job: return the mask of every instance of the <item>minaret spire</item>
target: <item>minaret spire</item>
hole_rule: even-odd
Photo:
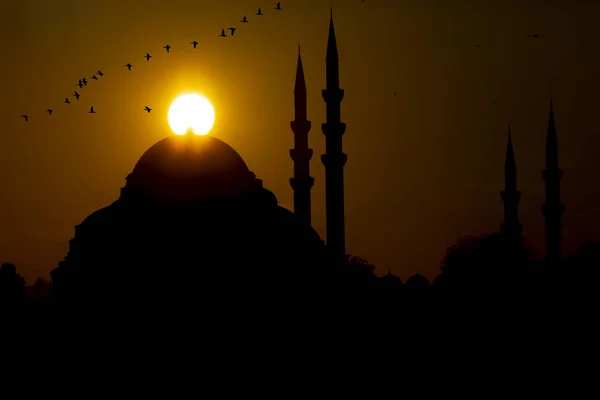
[[[510,124],[508,127],[508,136],[505,163],[505,188],[501,193],[501,197],[504,203],[504,220],[501,226],[501,233],[505,236],[512,239],[517,239],[521,237],[522,226],[518,220],[518,205],[521,193],[517,189],[516,179],[517,177],[516,164],[514,152]]]
[[[290,184],[294,192],[294,212],[307,226],[311,226],[311,190],[314,184],[314,178],[310,176],[310,168],[309,164],[313,154],[313,150],[308,147],[308,134],[311,128],[311,122],[307,120],[307,93],[300,50],[300,45],[298,45],[298,55],[294,93],[294,101],[295,119],[290,124],[291,128],[294,133],[294,148],[290,150],[290,155],[294,163],[294,176],[290,180]]]
[[[548,127],[546,138],[546,168],[541,172],[546,185],[546,203],[542,205],[542,211],[546,221],[546,260],[549,265],[556,266],[562,259],[562,218],[565,208],[560,199],[560,185],[563,175],[563,170],[558,168],[558,146],[552,98],[550,99],[550,109]]]
[[[343,169],[348,157],[342,150],[342,137],[346,128],[346,124],[341,122],[341,102],[344,96],[344,90],[339,87],[339,62],[332,12],[330,9],[330,19],[328,41],[326,55],[326,89],[322,90],[322,96],[326,104],[326,121],[322,126],[322,131],[326,138],[326,153],[320,157],[325,167],[326,183],[326,223],[327,245],[332,254],[342,262],[345,258],[345,228],[344,205],[344,180]]]

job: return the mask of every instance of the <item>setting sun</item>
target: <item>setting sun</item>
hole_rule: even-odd
[[[204,97],[197,94],[187,94],[179,97],[173,101],[168,113],[168,121],[174,133],[178,135],[184,135],[190,129],[197,135],[206,135],[212,129],[215,119],[215,114],[214,109],[210,102]]]

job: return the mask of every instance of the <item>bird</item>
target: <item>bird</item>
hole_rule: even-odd
[[[227,35],[225,33],[225,29],[222,29],[221,34],[217,36],[223,37],[227,37]]]
[[[168,54],[170,52],[171,46],[167,44],[168,45],[162,47],[165,48]]]
[[[83,88],[84,85],[83,84],[81,79],[80,79],[77,84],[77,86],[80,86],[78,87]]]
[[[196,41],[194,41],[189,44],[193,45],[193,48],[196,49],[196,48],[199,43]]]
[[[281,7],[280,2],[277,2],[276,7],[273,8],[276,10],[282,10]]]
[[[64,103],[66,104],[70,104],[71,103],[68,97],[66,98],[65,99]]]
[[[245,15],[242,20],[239,22],[244,23],[248,23],[247,17]]]
[[[540,33],[536,33],[538,34],[528,34],[525,36],[530,36],[534,38],[534,39],[538,39],[540,37],[548,38],[549,37],[545,35]]]
[[[475,47],[480,48],[480,45],[478,44],[475,45],[477,46]]]
[[[130,63],[123,65],[128,68],[129,71],[131,71],[132,66]]]
[[[143,57],[147,59],[148,62],[152,56],[148,53]]]
[[[94,111],[94,109],[93,105],[90,109],[91,110],[87,112],[91,114],[97,113]]]
[[[51,117],[53,110],[51,109],[47,109],[46,112],[48,112]]]
[[[104,75],[102,71],[98,70],[97,73],[101,78],[103,75]]]
[[[91,78],[91,79],[98,80],[98,77],[95,75],[94,74]]]
[[[24,118],[25,122],[28,122],[28,117],[29,119],[28,115],[23,114],[21,117]]]
[[[84,86],[87,86],[88,81],[84,78],[80,81],[82,82]]]
[[[393,92],[393,95],[396,96],[398,94],[395,92]]]
[[[262,8],[258,8],[258,10],[256,14],[257,15],[262,16],[263,15],[261,9]]]
[[[149,107],[147,106],[144,108],[145,112],[146,110],[149,114],[152,109]]]
[[[231,31],[231,36],[234,36],[234,34],[237,28],[233,27],[231,27],[227,29]]]
[[[79,100],[80,96],[80,94],[76,91],[74,91],[74,95],[72,96],[76,97],[77,100]]]

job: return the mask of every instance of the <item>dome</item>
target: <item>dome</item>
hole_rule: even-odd
[[[202,136],[190,134],[180,136],[172,135],[158,142],[147,150],[137,162],[132,172],[127,178],[126,189],[138,191],[163,200],[196,200],[221,199],[237,196],[249,190],[256,182],[255,176],[248,168],[241,156],[230,146],[217,138],[206,135]]]
[[[430,286],[430,283],[428,279],[417,272],[416,274],[408,278],[407,283],[406,281],[406,286],[418,288],[425,288]]]

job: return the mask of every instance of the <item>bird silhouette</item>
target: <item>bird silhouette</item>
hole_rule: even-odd
[[[70,100],[68,99],[70,98],[65,98],[65,99],[64,103],[67,104],[71,104]]]
[[[396,96],[398,94],[395,92],[393,92],[393,95]]]
[[[170,52],[171,46],[167,44],[168,45],[163,46],[164,50],[165,48],[168,54]]]
[[[152,57],[148,52],[144,57],[147,61],[151,60],[149,59],[152,58]]]
[[[102,71],[98,70],[97,73],[101,78],[103,75],[104,75]]]
[[[277,2],[276,7],[273,8],[276,10],[282,10],[281,7],[280,2]]]
[[[88,81],[84,78],[80,81],[82,82],[84,86],[87,86]]]
[[[94,74],[91,78],[91,79],[98,80],[98,77],[95,75]]]
[[[480,48],[480,45],[478,44],[475,45],[477,46],[475,47]]]
[[[77,86],[80,86],[78,87],[83,88],[84,85],[83,84],[82,80],[80,79],[77,84]]]
[[[261,9],[262,8],[258,8],[258,9],[257,13],[254,14],[261,16],[263,15]]]
[[[199,43],[196,41],[194,41],[189,44],[193,45],[193,48],[196,49],[196,48]]]
[[[245,15],[242,20],[239,22],[244,23],[248,23],[247,17]]]
[[[227,29],[230,30],[231,34],[231,36],[234,36],[234,34],[237,28],[233,27],[231,27]]]
[[[74,95],[72,96],[76,97],[77,100],[79,100],[80,96],[80,94],[76,91],[74,91]]]
[[[128,68],[129,71],[131,71],[132,66],[130,63],[123,65]]]
[[[53,110],[51,109],[47,109],[46,112],[48,112],[51,117]]]
[[[146,110],[149,114],[152,109],[149,107],[147,106],[144,108],[145,112]]]
[[[222,29],[221,34],[220,34],[217,36],[223,37],[227,37],[227,35],[225,33],[225,29]]]
[[[536,33],[538,34],[528,34],[525,36],[532,37],[535,39],[538,39],[540,37],[547,38],[549,37],[545,35],[540,33]]]
[[[91,114],[92,114],[96,113],[93,106],[89,109],[91,110],[87,112]]]
[[[25,122],[28,122],[29,117],[27,117],[29,116],[24,114],[20,117],[24,118]]]

